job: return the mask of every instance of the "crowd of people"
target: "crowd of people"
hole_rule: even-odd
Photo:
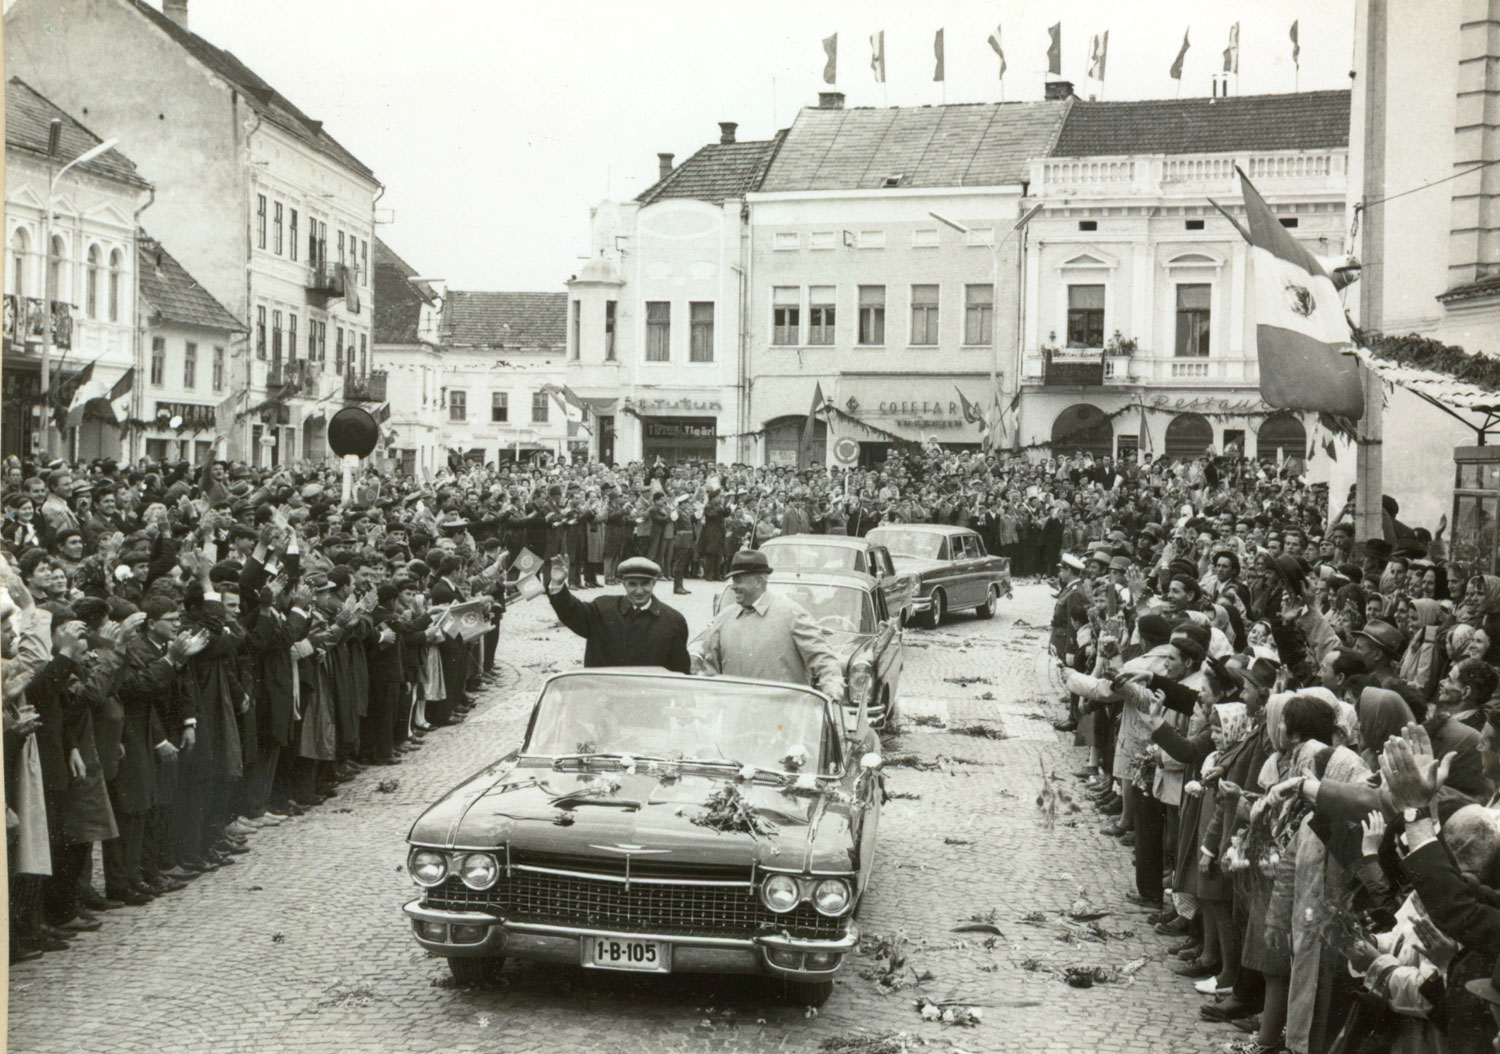
[[[1135,846],[1134,896],[1154,910],[1185,975],[1210,997],[1203,1015],[1252,1029],[1247,1049],[1323,1052],[1340,1032],[1397,1030],[1418,1049],[1475,1049],[1491,1040],[1489,968],[1500,956],[1500,823],[1488,809],[1499,759],[1488,748],[1500,650],[1500,582],[1447,561],[1442,530],[1407,529],[1391,501],[1381,537],[1361,540],[1293,461],[1277,465],[1233,457],[1188,460],[986,455],[927,447],[894,450],[883,464],[846,470],[711,464],[463,464],[423,480],[365,470],[345,497],[333,466],[95,462],[3,465],[4,707],[13,961],[57,950],[98,925],[97,912],[145,902],[236,861],[256,831],[319,805],[364,766],[395,764],[432,729],[459,723],[495,667],[506,601],[547,592],[567,623],[593,640],[592,620],[628,618],[630,601],[590,609],[567,596],[658,567],[684,592],[690,579],[757,581],[752,550],[778,533],[862,534],[881,523],[938,522],[970,526],[1021,575],[1058,573],[1051,646],[1065,669],[1069,729],[1091,748],[1090,785],[1113,835]],[[657,645],[675,669],[686,661],[676,625]],[[481,612],[461,624],[453,604]],[[650,606],[642,574],[635,606]]]
[[[1249,1032],[1228,1047],[1241,1052],[1487,1051],[1500,1048],[1500,812],[1495,809],[1500,767],[1500,579],[1447,560],[1442,533],[1408,529],[1388,499],[1382,535],[1358,542],[1347,517],[1325,521],[1310,505],[1276,503],[1257,512],[1243,485],[1194,490],[1144,524],[1106,515],[1078,549],[1061,554],[1051,641],[1071,713],[1057,725],[1089,747],[1088,788],[1109,835],[1134,848],[1129,899],[1146,908],[1178,974],[1205,996],[1201,1017]]]

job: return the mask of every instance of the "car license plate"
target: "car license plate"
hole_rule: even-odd
[[[603,969],[650,972],[670,972],[670,945],[662,942],[588,936],[582,938],[584,966]]]

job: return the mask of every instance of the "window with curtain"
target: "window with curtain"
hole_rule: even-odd
[[[1177,357],[1207,357],[1210,353],[1211,311],[1211,286],[1206,283],[1176,285],[1176,336],[1175,353]]]
[[[1067,346],[1077,348],[1102,348],[1104,343],[1104,319],[1105,287],[1101,284],[1089,284],[1068,286]]]
[[[289,218],[289,228],[288,255],[291,260],[296,261],[299,257],[299,213],[297,209],[291,208]]]
[[[779,286],[772,289],[773,329],[772,343],[776,345],[797,345],[800,341],[800,308],[801,292],[800,287]]]
[[[284,244],[283,234],[284,230],[284,207],[282,202],[278,201],[273,203],[273,250],[276,255],[282,255]]]
[[[212,388],[214,392],[221,392],[224,387],[226,349],[222,346],[215,345],[213,349],[212,366]],[[295,315],[292,320],[295,321]]]
[[[91,319],[99,319],[99,289],[101,278],[102,252],[97,244],[90,244],[87,255],[86,270],[85,308],[87,317]]]
[[[263,193],[257,196],[258,201],[257,208],[257,247],[263,250],[267,248],[267,197]]]
[[[461,390],[451,390],[448,394],[449,400],[450,422],[466,422],[466,392]]]
[[[495,423],[508,423],[508,392],[494,391],[492,395],[491,421]]]
[[[570,304],[569,349],[569,357],[575,361],[581,358],[581,301],[573,300]]]
[[[868,346],[882,346],[885,342],[884,326],[885,320],[885,286],[859,286],[859,311],[858,344]]]
[[[835,343],[836,307],[836,286],[811,286],[809,290],[809,326],[807,342],[810,345],[827,346]]]
[[[605,346],[605,361],[616,361],[615,341],[617,300],[607,300],[605,304],[604,324]]]
[[[646,306],[646,328],[647,332],[646,361],[659,362],[670,362],[670,302],[662,301],[647,301]]]
[[[911,345],[934,345],[938,343],[939,331],[939,287],[933,283],[911,286]]]
[[[994,289],[992,285],[986,284],[981,285],[971,284],[965,287],[965,327],[964,344],[969,345],[990,345],[993,340],[993,309]]]
[[[185,388],[193,390],[196,386],[197,344],[193,342],[187,342],[185,346],[183,383]]]
[[[123,278],[123,253],[120,249],[116,249],[111,252],[109,260],[108,287],[108,320],[115,323],[120,320],[121,291]]]
[[[282,310],[272,310],[271,316],[272,320],[271,341],[271,360],[273,368],[280,366],[282,355],[282,340],[283,336],[282,321]]]
[[[532,423],[546,423],[549,418],[549,405],[550,397],[545,391],[536,391],[533,395],[531,419]]]
[[[267,310],[265,306],[259,304],[256,309],[256,322],[255,337],[256,357],[262,360],[266,359],[267,343]]]
[[[152,342],[150,368],[150,383],[154,386],[161,387],[164,383],[166,348],[165,338],[160,337],[153,337]]]
[[[29,236],[24,228],[18,227],[13,233],[11,240],[10,281],[10,292],[19,299],[25,296],[27,285],[25,279],[28,266]]]
[[[714,361],[714,334],[715,304],[711,302],[690,302],[690,362],[703,363],[710,363]]]
[[[70,292],[66,285],[67,271],[66,244],[62,236],[54,235],[51,242],[51,253],[49,259],[50,297],[53,301],[71,301]]]
[[[297,359],[298,341],[298,317],[295,312],[288,312],[287,347],[287,357],[289,361]]]

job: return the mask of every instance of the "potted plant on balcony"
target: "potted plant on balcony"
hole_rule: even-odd
[[[1138,350],[1138,342],[1136,338],[1127,338],[1123,337],[1120,330],[1116,329],[1110,339],[1105,346],[1106,355],[1123,356],[1131,356]]]

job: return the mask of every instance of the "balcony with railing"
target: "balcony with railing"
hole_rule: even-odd
[[[1142,386],[1155,388],[1259,385],[1258,364],[1254,357],[1187,357],[1163,356],[1140,352],[1130,355],[1111,354],[1102,350],[1044,348],[1024,355],[1022,381],[1047,387]]]
[[[1348,157],[1346,149],[1203,155],[1146,155],[1131,157],[1068,159],[1051,158],[1032,160],[1030,194],[1038,198],[1114,198],[1122,196],[1195,196],[1207,193],[1237,199],[1240,189],[1236,166],[1242,169],[1263,193],[1286,194],[1344,195],[1346,188]]]
[[[345,295],[347,274],[345,265],[325,260],[318,260],[313,262],[309,270],[309,277],[307,283],[307,291],[315,296],[327,299],[335,299]]]
[[[346,403],[371,402],[384,402],[387,398],[387,373],[383,371],[374,371],[363,377],[352,371],[345,374],[343,382],[343,398]]]

